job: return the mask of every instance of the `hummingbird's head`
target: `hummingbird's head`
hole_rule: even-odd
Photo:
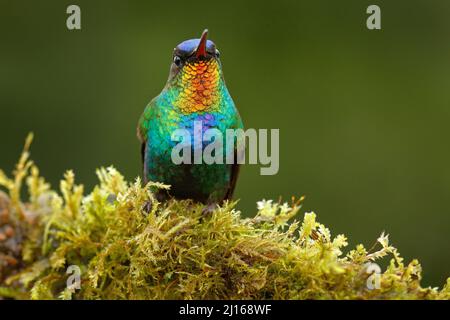
[[[211,72],[213,67],[220,68],[220,63],[219,58],[220,54],[213,41],[207,39],[208,34],[208,30],[205,28],[200,39],[192,39],[184,41],[174,48],[173,55],[173,61],[171,66],[170,79],[174,78],[185,70],[193,74],[196,72],[200,73],[207,70]]]
[[[200,39],[195,39],[187,40],[179,44],[174,50],[168,85],[178,88],[179,94],[177,102],[186,112],[193,112],[206,110],[215,105],[219,101],[223,84],[223,79],[221,69],[221,64],[219,58],[220,54],[213,42],[207,39],[208,30],[204,30]]]

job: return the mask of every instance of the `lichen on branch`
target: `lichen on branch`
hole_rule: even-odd
[[[30,137],[11,179],[0,170],[0,184],[8,193],[0,193],[0,298],[33,299],[450,299],[450,278],[442,289],[421,287],[421,266],[415,259],[407,265],[383,233],[378,240],[378,246],[368,251],[361,244],[344,255],[347,239],[343,234],[332,237],[330,230],[318,222],[314,213],[305,213],[301,219],[297,219],[303,198],[283,204],[265,200],[258,202],[256,216],[244,219],[236,208],[236,202],[226,202],[212,213],[204,215],[202,205],[187,201],[173,200],[159,204],[150,190],[170,187],[159,183],[153,183],[143,186],[139,178],[131,184],[113,167],[97,170],[99,184],[86,196],[83,186],[76,183],[74,172],[67,171],[58,192],[52,190],[29,157]],[[389,267],[378,275],[369,269],[370,264],[387,256],[391,257]],[[75,266],[80,272],[79,288],[70,283],[70,266]],[[28,190],[28,200],[20,199],[24,183]],[[152,205],[150,211],[146,210],[149,200]]]

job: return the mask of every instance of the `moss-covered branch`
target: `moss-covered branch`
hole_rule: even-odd
[[[301,208],[301,199],[288,205],[264,201],[259,202],[256,217],[243,219],[233,203],[226,203],[208,216],[202,215],[202,206],[188,201],[172,201],[162,204],[154,199],[149,187],[168,188],[160,184],[151,184],[143,187],[140,180],[128,184],[115,168],[97,170],[99,183],[90,194],[84,195],[83,186],[76,184],[73,172],[68,171],[61,182],[59,194],[51,189],[29,158],[30,137],[12,178],[0,171],[0,184],[8,193],[0,193],[0,298],[67,299],[450,299],[450,279],[442,290],[420,287],[421,267],[416,260],[405,265],[396,249],[389,244],[388,237],[383,234],[378,240],[378,247],[369,252],[361,245],[344,255],[342,250],[348,244],[344,235],[332,237],[329,229],[317,222],[315,213],[306,213],[301,220],[295,220]],[[379,277],[379,287],[367,286],[373,275],[367,272],[369,263],[391,255],[391,263]],[[81,272],[80,290],[67,284],[69,266],[77,266]],[[28,187],[29,199],[23,202],[20,197],[24,183]],[[153,204],[148,214],[143,208],[149,199]]]

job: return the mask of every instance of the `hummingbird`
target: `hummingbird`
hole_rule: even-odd
[[[209,30],[204,30],[200,38],[183,41],[174,48],[169,76],[166,84],[159,95],[154,98],[146,107],[138,123],[137,134],[141,144],[141,151],[144,182],[153,181],[170,185],[170,191],[157,191],[156,197],[160,201],[164,201],[170,198],[183,199],[189,199],[205,204],[211,209],[216,205],[232,197],[236,184],[239,172],[239,166],[238,161],[207,164],[194,162],[175,164],[171,156],[173,149],[178,142],[172,139],[173,131],[179,129],[187,130],[192,138],[196,136],[195,123],[201,122],[201,134],[210,129],[218,130],[225,138],[227,129],[243,129],[243,123],[225,83],[219,51],[211,40],[207,40]],[[193,155],[197,151],[204,151],[206,144],[203,140],[200,144],[192,143],[190,147]],[[236,153],[236,147],[231,151],[224,147],[223,152],[225,156],[230,152]]]

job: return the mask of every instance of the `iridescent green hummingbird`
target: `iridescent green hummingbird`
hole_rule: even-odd
[[[219,57],[220,53],[213,42],[206,39],[209,31],[205,30],[200,39],[193,39],[182,42],[174,49],[169,77],[167,82],[161,93],[148,104],[139,121],[137,132],[142,145],[141,149],[144,175],[144,181],[155,181],[164,183],[171,186],[168,194],[160,192],[157,197],[164,200],[171,196],[180,199],[189,199],[210,205],[220,204],[224,200],[231,198],[236,185],[239,169],[239,164],[225,161],[226,156],[231,152],[236,153],[236,148],[227,151],[225,140],[223,146],[224,163],[202,164],[189,163],[175,164],[171,156],[173,148],[180,142],[174,141],[172,135],[176,129],[188,130],[192,138],[199,135],[195,130],[195,123],[201,122],[201,136],[209,129],[218,129],[225,139],[227,129],[243,129],[243,123],[226,86]],[[193,141],[191,145],[192,156],[197,151],[203,151],[208,144],[204,142],[199,144]]]

